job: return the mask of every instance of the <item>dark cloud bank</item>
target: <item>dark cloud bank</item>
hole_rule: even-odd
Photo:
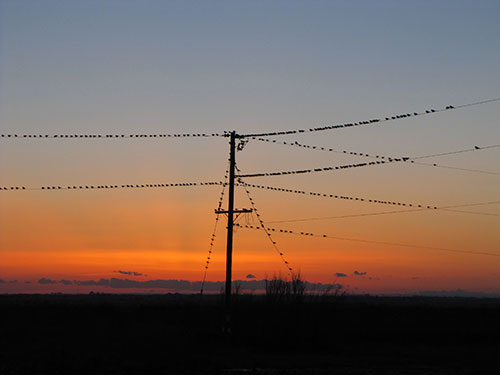
[[[201,288],[201,281],[174,280],[176,279],[164,280],[163,279],[142,281],[127,279],[121,279],[117,278],[94,280],[86,280],[82,281],[76,280],[71,281],[67,280],[63,280],[57,281],[45,278],[41,278],[38,282],[40,284],[56,284],[84,286],[98,286],[107,287],[115,289],[166,289],[179,292],[198,292]],[[265,280],[255,280],[250,278],[246,280],[234,280],[233,284],[240,285],[242,290],[265,290]],[[308,290],[327,290],[332,288],[342,288],[342,284],[333,284],[313,283],[305,282]],[[214,291],[218,292],[224,288],[224,281],[219,281],[215,282],[209,281],[204,284],[204,290],[209,291]]]
[[[67,286],[72,285],[92,287],[107,287],[113,289],[129,289],[146,290],[150,291],[160,289],[168,290],[168,292],[173,292],[198,293],[201,288],[201,281],[192,281],[170,279],[166,280],[161,279],[155,280],[142,281],[116,278],[95,280],[53,280],[43,277],[35,283],[43,285],[52,285],[59,284]],[[471,291],[458,288],[454,290],[424,290],[402,293],[382,294],[393,296],[413,296],[436,297],[465,297],[488,298],[500,298],[500,293],[496,292],[489,292]],[[265,280],[246,280],[233,280],[233,283],[241,285],[241,291],[265,291]],[[346,288],[341,284],[329,284],[305,282],[306,286],[309,291],[325,291],[335,289],[341,289]],[[219,292],[223,290],[225,281],[205,282],[204,290],[214,292]],[[0,284],[8,285],[11,281],[0,279]],[[31,281],[23,281],[27,284],[31,284]]]
[[[8,283],[13,284],[18,283],[18,280],[11,280],[7,281],[2,279],[0,279],[0,284],[4,284]]]
[[[143,274],[138,272],[132,271],[126,271],[118,270],[113,272],[118,273],[125,275],[132,276],[143,276]]]

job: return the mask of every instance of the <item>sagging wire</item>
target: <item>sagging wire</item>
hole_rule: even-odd
[[[211,237],[208,254],[206,260],[204,269],[204,273],[201,285],[200,295],[203,295],[204,288],[206,280],[208,270],[212,255],[218,224],[220,218],[220,214],[216,213],[214,228]],[[220,211],[221,209],[227,184],[229,169],[226,169],[222,186],[221,194],[220,195],[216,212]]]
[[[455,106],[449,105],[440,109],[428,109],[424,111],[409,113],[398,114],[381,118],[378,118],[367,120],[351,123],[338,124],[306,129],[291,130],[271,132],[254,133],[243,135],[243,137],[256,137],[277,136],[304,133],[310,133],[320,131],[333,130],[343,128],[362,126],[373,125],[391,121],[438,113],[440,112],[464,108],[467,107],[474,106],[500,101],[500,98],[491,99]]]
[[[356,168],[370,166],[386,164],[394,162],[406,162],[410,159],[407,157],[402,157],[400,158],[389,158],[386,160],[380,160],[362,163],[352,164],[347,164],[343,165],[326,167],[310,169],[296,170],[287,171],[267,172],[256,173],[250,174],[245,174],[239,175],[236,177],[259,177],[278,176],[285,175],[304,174],[309,173],[324,172],[335,171],[352,168]]]
[[[259,228],[263,228],[262,229],[270,241],[273,247],[280,257],[283,263],[292,277],[294,277],[294,273],[292,267],[285,257],[284,252],[277,246],[277,242],[273,239],[270,233],[267,229],[265,224],[262,219],[258,209],[256,208],[254,200],[251,195],[246,185],[242,179],[239,176],[237,179],[241,186],[243,186],[250,203],[259,223]],[[238,227],[244,227],[236,222],[234,225]],[[240,172],[239,168],[236,167],[237,171]],[[248,225],[243,226],[248,228]]]
[[[126,139],[149,138],[147,139],[156,138],[184,138],[189,137],[194,138],[223,137],[225,134],[215,133],[178,133],[166,134],[162,133],[148,134],[140,134],[136,133],[132,134],[59,134],[18,134],[12,133],[10,134],[0,134],[0,138],[13,139]]]
[[[407,161],[411,163],[421,165],[442,168],[459,170],[464,171],[495,175],[500,175],[500,173],[476,169],[456,167],[433,163],[424,163],[415,160],[456,154],[474,151],[485,150],[493,148],[500,147],[500,145],[491,145],[489,146],[475,146],[471,148],[435,154],[426,155],[414,157],[409,157]],[[319,151],[330,152],[368,158],[382,159],[387,160],[393,158],[388,156],[380,155],[375,155],[362,152],[343,150],[338,150],[320,146],[303,144],[297,141],[289,142],[272,139],[257,137],[251,137],[252,140],[295,147],[297,147]]]
[[[274,136],[306,133],[352,127],[371,125],[397,120],[438,113],[445,111],[453,110],[500,101],[500,97],[491,99],[454,106],[450,105],[440,109],[429,109],[419,112],[405,113],[367,120],[351,123],[345,123],[305,129],[255,133],[240,135],[240,138]],[[230,137],[230,131],[223,131],[223,133],[174,133],[170,134],[160,133],[148,134],[140,133],[127,134],[123,133],[119,134],[86,134],[82,133],[64,134],[18,134],[14,133],[6,134],[0,134],[0,138],[15,139],[27,138],[30,139],[52,138],[63,139],[102,139],[149,138],[210,137]]]
[[[270,227],[262,228],[259,226],[254,226],[235,224],[241,228],[252,229],[256,230],[265,229],[266,233],[268,232],[272,232],[295,235],[302,236],[322,238],[327,238],[336,240],[349,241],[395,246],[414,248],[434,250],[458,253],[489,256],[500,257],[500,254],[496,253],[484,252],[479,252],[463,250],[435,247],[416,245],[407,244],[401,243],[396,243],[384,241],[368,240],[333,236],[325,234],[316,234],[311,232],[297,231],[286,229],[274,228]]]
[[[438,207],[433,205],[418,204],[375,199],[370,199],[366,198],[323,193],[314,192],[295,189],[291,189],[264,185],[254,184],[250,184],[243,182],[244,185],[254,188],[298,194],[312,196],[337,199],[356,201],[368,203],[372,203],[397,206],[412,207],[422,208],[429,209],[438,209]]]
[[[0,186],[0,191],[29,190],[41,190],[45,191],[62,190],[99,190],[114,189],[112,190],[121,189],[133,189],[156,188],[188,187],[214,185],[222,185],[225,183],[221,181],[205,181],[203,182],[193,182],[171,183],[143,184],[100,185],[70,185],[64,186],[56,185],[36,187],[16,186]]]

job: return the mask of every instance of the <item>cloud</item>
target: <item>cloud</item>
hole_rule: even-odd
[[[347,277],[347,274],[339,272],[338,272],[334,274],[336,275],[334,276],[339,277]]]
[[[18,283],[18,280],[10,280],[9,283]]]
[[[246,277],[246,279],[254,279],[257,277],[255,275],[251,274],[247,274]]]
[[[368,273],[366,272],[360,272],[356,270],[355,270],[353,274],[357,276],[364,276]]]
[[[415,292],[414,295],[424,296],[429,297],[429,296],[434,297],[434,296],[445,297],[463,297],[486,298],[496,298],[500,297],[500,293],[493,293],[474,291],[465,290],[460,288],[453,290],[427,290]]]
[[[193,290],[197,289],[201,289],[201,282],[192,282],[184,280],[165,280],[159,279],[155,280],[141,281],[126,279],[111,278],[109,281],[109,287],[119,289],[127,288],[148,289],[148,288],[165,289],[170,289],[180,291]],[[205,289],[208,290],[213,282],[205,282]],[[198,288],[194,285],[200,284]],[[220,282],[222,286],[225,283]]]
[[[26,281],[23,283],[27,284],[31,284],[33,282],[30,281]]]
[[[72,285],[72,281],[68,280],[63,280],[65,279],[58,281],[62,284],[67,285]]]
[[[90,280],[86,280],[82,281],[76,280],[73,281],[75,285],[82,286],[109,286],[109,280],[107,279],[102,279],[102,278],[98,281]]]
[[[161,279],[142,281],[131,279],[126,279],[112,278],[110,279],[100,279],[99,281],[89,280],[74,280],[73,283],[80,286],[102,286],[114,289],[139,289],[151,292],[158,289],[162,289],[174,292],[179,292],[198,293],[201,289],[202,281],[193,281],[170,279],[169,280]],[[254,290],[264,291],[266,283],[265,280],[248,279],[246,280],[234,280],[233,282],[241,284],[241,290],[256,291]],[[306,282],[306,286],[307,290],[315,291],[330,290],[334,288],[342,289],[342,284],[332,284],[312,283]],[[204,285],[204,291],[211,292],[218,292],[224,289],[225,281],[206,281]]]
[[[124,275],[133,276],[144,276],[144,274],[138,272],[132,271],[127,271],[117,270],[112,272],[119,273]]]
[[[109,284],[109,280],[105,279],[103,279],[101,278],[96,284],[96,285],[101,286],[108,286]]]
[[[40,284],[56,284],[57,282],[53,280],[42,277],[38,282]]]
[[[0,280],[0,284],[6,283],[5,282],[5,281],[1,279]]]

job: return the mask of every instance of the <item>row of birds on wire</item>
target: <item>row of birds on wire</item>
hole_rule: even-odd
[[[449,105],[440,109],[427,109],[419,112],[405,113],[393,115],[372,119],[355,122],[351,122],[304,129],[255,133],[238,135],[239,138],[252,137],[278,136],[313,132],[369,125],[426,115],[473,106],[500,101],[500,97],[476,102],[472,102],[457,106]],[[81,131],[76,134],[37,134],[33,133],[29,134],[5,133],[0,134],[0,138],[19,139],[33,138],[40,139],[44,138],[71,139],[119,139],[142,138],[174,138],[201,137],[205,138],[212,137],[230,137],[231,131],[224,131],[221,133],[179,133],[165,134],[166,133],[153,134],[85,134]]]

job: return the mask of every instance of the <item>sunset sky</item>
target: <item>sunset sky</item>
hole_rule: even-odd
[[[146,1],[0,1],[0,134],[123,134],[218,133],[228,130],[248,133],[310,128],[455,106],[500,97],[500,1]],[[91,283],[104,279],[200,281],[203,277],[221,185],[145,189],[0,191],[0,293],[63,292],[167,292],[176,290],[161,288],[119,288]],[[291,265],[312,283],[339,283],[352,293],[407,293],[462,290],[500,295],[500,203],[457,208],[453,211],[431,210],[362,216],[357,215],[408,209],[399,207],[249,188],[258,210],[269,227],[343,238],[325,238],[275,233],[273,238]],[[44,186],[148,184],[223,181],[229,150],[227,137],[198,138],[68,139],[0,139],[0,186]],[[301,175],[246,178],[247,183],[355,197],[444,207],[500,201],[500,147],[419,160],[433,165],[399,163]],[[378,155],[416,157],[500,144],[500,101],[372,125],[271,138],[277,140]],[[251,140],[237,155],[237,166],[245,173],[285,171],[367,162],[366,158]],[[288,275],[283,263],[263,231],[236,228],[233,273],[236,280],[260,280],[277,274]],[[207,281],[225,280],[225,216],[220,219]],[[236,208],[251,208],[243,188],[236,188]],[[257,220],[247,214],[238,223],[256,225]]]

